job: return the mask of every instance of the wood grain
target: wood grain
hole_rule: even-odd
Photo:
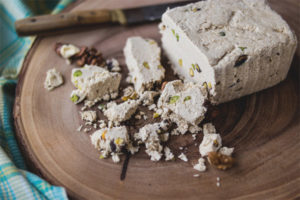
[[[192,177],[196,172],[191,165],[199,156],[197,147],[194,146],[190,136],[172,138],[171,148],[188,145],[190,162],[151,162],[145,154],[141,152],[130,160],[125,181],[120,181],[121,164],[114,164],[109,160],[98,160],[99,153],[90,144],[88,134],[75,132],[81,122],[78,113],[80,108],[69,102],[69,94],[72,88],[70,81],[71,66],[67,66],[64,61],[55,54],[53,47],[56,42],[68,42],[80,45],[94,46],[104,53],[104,57],[116,57],[121,63],[126,72],[122,52],[127,37],[137,35],[154,38],[159,41],[160,36],[156,24],[150,24],[125,28],[116,26],[84,31],[76,33],[40,38],[35,42],[24,63],[17,90],[14,114],[16,129],[19,140],[24,144],[28,157],[40,171],[42,176],[54,184],[66,187],[68,194],[75,199],[295,199],[299,197],[300,185],[300,145],[299,136],[300,130],[299,95],[299,64],[300,52],[298,48],[290,71],[286,80],[274,87],[225,104],[219,105],[220,114],[213,120],[226,146],[234,146],[237,164],[233,169],[224,172],[210,168],[198,178]],[[300,39],[299,8],[298,0],[279,1],[271,0],[270,5],[281,14],[288,22]],[[108,1],[84,1],[73,10],[85,10],[93,8],[115,8],[135,6],[150,4],[150,1],[140,0],[124,1],[120,0]],[[51,92],[47,92],[43,87],[43,83],[47,69],[56,67],[64,75],[66,82],[63,86]],[[216,177],[220,177],[221,187],[216,187]],[[153,4],[162,1],[154,0]],[[177,148],[174,153],[179,153]]]

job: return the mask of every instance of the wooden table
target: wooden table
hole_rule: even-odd
[[[105,57],[115,57],[119,59],[123,67],[125,67],[122,51],[127,37],[137,35],[154,38],[159,41],[160,37],[156,23],[126,28],[117,26],[91,29],[67,34],[38,38],[25,59],[17,89],[14,115],[17,135],[20,141],[24,146],[24,152],[30,164],[47,180],[54,184],[66,187],[69,195],[75,199],[206,199],[294,199],[299,196],[300,186],[300,153],[299,76],[299,64],[300,52],[298,48],[290,71],[286,80],[274,87],[257,93],[219,106],[221,113],[214,122],[222,136],[225,146],[235,146],[235,156],[237,163],[233,169],[223,172],[210,167],[206,173],[202,173],[198,178],[192,177],[196,172],[191,165],[199,156],[197,149],[187,137],[175,139],[172,145],[191,145],[189,154],[190,162],[186,163],[178,161],[172,162],[151,162],[143,152],[133,157],[130,161],[125,181],[120,181],[121,164],[114,164],[109,160],[98,160],[99,153],[90,144],[88,134],[75,132],[81,122],[78,113],[79,107],[70,103],[68,97],[72,87],[69,78],[72,67],[66,65],[64,59],[59,59],[53,50],[55,42],[67,42],[81,45],[94,46],[104,53]],[[271,0],[270,5],[284,17],[300,39],[300,8],[298,0],[291,0],[283,1]],[[163,2],[159,0],[148,1],[144,0],[113,0],[109,1],[103,0],[95,1],[87,0],[73,4],[73,10],[128,7]],[[55,66],[66,78],[66,83],[52,92],[48,92],[42,87],[46,71]],[[216,177],[220,177],[221,187],[216,187]]]

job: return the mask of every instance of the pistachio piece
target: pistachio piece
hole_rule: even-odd
[[[192,68],[190,68],[189,71],[190,76],[193,77],[194,77],[194,72]]]
[[[187,96],[184,98],[184,102],[190,100],[191,98],[191,96]]]
[[[118,137],[119,138],[115,139],[115,144],[120,145],[125,141],[123,139]]]
[[[153,117],[154,119],[159,117],[161,115],[155,112],[153,115]]]
[[[74,77],[78,77],[82,76],[82,71],[80,70],[76,70],[73,74]]]
[[[176,32],[176,39],[178,43],[179,40],[179,36]]]
[[[149,62],[143,62],[143,66],[148,69],[150,69],[150,67],[148,63]]]
[[[174,36],[175,36],[175,30],[173,29],[171,30]]]
[[[162,65],[158,65],[157,68],[160,69],[164,69]]]
[[[122,101],[127,101],[129,98],[130,97],[124,96],[120,99],[122,99]]]
[[[238,47],[243,51],[248,47]]]
[[[202,9],[200,8],[193,8],[192,11],[195,12],[200,11]]]
[[[156,44],[157,43],[153,40],[149,40],[149,44],[154,45],[152,44]]]
[[[196,71],[197,70],[200,74],[201,70],[198,64],[195,64]]]
[[[172,96],[169,101],[169,104],[173,104],[177,102],[179,100],[180,96]]]
[[[179,59],[178,62],[179,66],[183,67],[181,66],[183,66],[183,62],[182,59]]]
[[[72,94],[71,101],[75,103],[79,100],[79,95],[78,97],[75,93],[73,96]]]
[[[209,81],[208,86],[209,87],[207,88],[212,89],[212,85]]]
[[[194,71],[195,69],[195,64],[192,64],[192,67]]]

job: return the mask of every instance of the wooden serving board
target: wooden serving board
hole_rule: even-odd
[[[38,38],[27,56],[21,73],[16,95],[14,114],[16,130],[20,142],[24,144],[25,149],[24,153],[38,170],[44,178],[54,184],[65,187],[69,195],[75,199],[225,199],[295,199],[299,197],[300,185],[300,125],[299,104],[300,100],[299,83],[299,64],[300,52],[298,47],[290,72],[286,80],[274,87],[240,99],[218,106],[220,113],[214,121],[218,130],[222,136],[224,145],[235,147],[236,166],[228,171],[219,171],[211,167],[197,178],[192,176],[198,172],[192,168],[192,164],[199,157],[198,148],[194,146],[190,136],[174,138],[171,147],[189,146],[189,162],[185,163],[181,161],[169,162],[151,162],[145,153],[141,152],[130,159],[125,181],[120,181],[120,176],[122,164],[115,164],[109,159],[99,160],[99,154],[90,143],[88,134],[76,132],[77,128],[81,122],[78,112],[80,108],[70,102],[69,95],[73,87],[70,81],[71,66],[66,65],[65,61],[55,54],[53,47],[56,42],[72,43],[79,45],[93,46],[102,51],[105,57],[116,57],[125,69],[122,51],[127,37],[138,35],[146,37],[151,37],[159,41],[160,36],[158,32],[157,24],[144,25],[128,27],[110,26],[55,36]],[[74,10],[79,10],[101,8],[116,8],[138,6],[148,4],[162,3],[162,0],[133,0],[129,1],[119,0],[105,0],[91,1],[87,0],[76,4]],[[277,1],[271,0],[270,5],[284,17],[300,38],[299,12],[300,8],[298,0]],[[54,66],[65,76],[65,84],[51,92],[47,92],[43,87],[46,71]],[[221,187],[216,187],[216,177],[220,177]]]

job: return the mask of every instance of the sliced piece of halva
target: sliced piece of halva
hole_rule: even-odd
[[[116,122],[122,122],[127,120],[131,118],[131,116],[135,113],[137,109],[139,104],[137,101],[133,100],[129,100],[117,105],[115,102],[111,102],[107,104],[107,109],[104,111],[104,115],[108,118],[108,120]]]
[[[57,87],[63,84],[63,78],[60,72],[59,72],[54,68],[47,71],[47,73],[46,78],[44,84],[44,88],[50,91],[51,90],[52,90]]]
[[[297,40],[295,35],[291,30],[286,22],[274,11],[269,6],[264,0],[206,0],[180,7],[177,7],[166,11],[162,17],[162,23],[160,27],[162,35],[162,45],[165,52],[171,61],[173,70],[186,81],[191,81],[207,87],[210,93],[210,99],[212,103],[221,103],[273,86],[286,78],[297,44]]]
[[[110,72],[100,67],[91,65],[86,65],[82,68],[74,68],[72,71],[71,80],[74,85],[79,91],[72,92],[71,98],[74,103],[78,103],[79,102],[74,100],[76,100],[85,98],[89,101],[99,100],[108,95],[118,92],[119,85],[121,80],[121,74],[114,72]],[[78,92],[82,96],[75,97]]]
[[[124,53],[126,61],[126,64],[129,70],[129,75],[130,75],[136,91],[139,93],[141,93],[146,90],[151,90],[155,83],[160,83],[165,76],[165,70],[160,61],[161,55],[161,49],[155,41],[151,39],[145,39],[141,37],[132,37],[128,38],[124,49]]]
[[[126,146],[129,142],[129,136],[127,132],[127,130],[125,126],[121,126],[119,127],[107,128],[101,129],[95,132],[90,136],[92,145],[101,152],[101,157],[106,158],[111,153],[121,153],[122,148]]]
[[[191,82],[187,83],[183,83],[183,82],[179,80],[175,80],[167,83],[158,101],[158,107],[163,108],[167,108],[172,112],[180,117],[180,118],[193,125],[198,125],[204,118],[207,109],[204,105],[205,101],[207,98],[206,90],[202,88],[202,87]],[[175,116],[171,117],[174,118]]]

